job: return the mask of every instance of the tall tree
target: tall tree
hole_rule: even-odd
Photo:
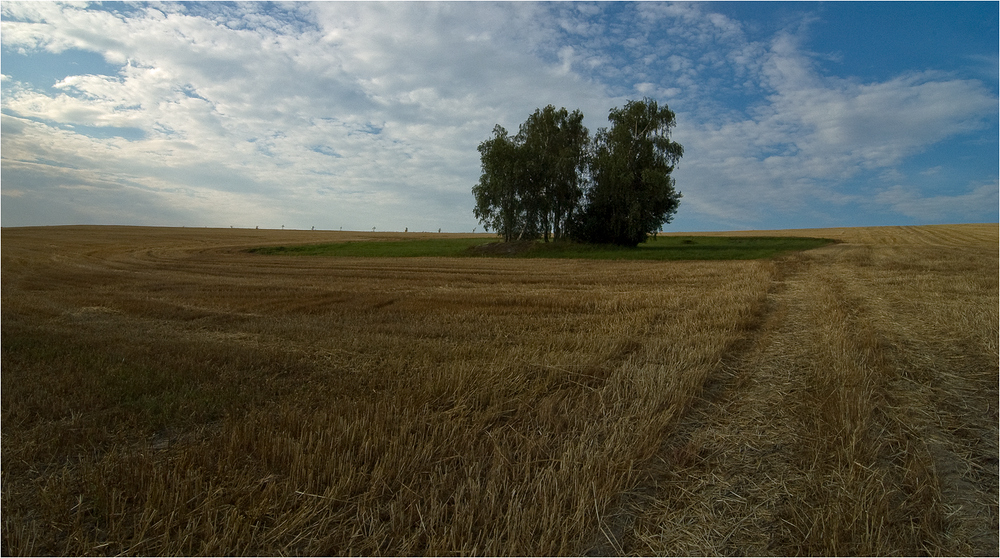
[[[589,142],[589,132],[583,125],[583,115],[578,109],[570,113],[565,108],[557,109],[551,104],[542,109],[537,109],[519,129],[518,140],[525,150],[525,173],[524,177],[525,197],[538,219],[544,238],[548,242],[550,231],[556,240],[563,237],[566,223],[583,198],[579,175],[585,165]]]
[[[510,241],[518,230],[519,218],[521,211],[518,189],[519,176],[522,172],[519,159],[521,155],[519,146],[502,126],[496,125],[492,137],[479,145],[478,150],[481,156],[482,173],[479,183],[472,188],[476,200],[475,215],[489,232],[491,229],[503,237],[505,241]]]
[[[630,101],[622,108],[612,109],[609,114],[611,129],[601,128],[596,135],[590,169],[593,183],[587,194],[586,207],[576,221],[574,235],[578,240],[633,246],[646,241],[650,234],[655,234],[663,225],[671,221],[678,207],[681,194],[674,189],[675,182],[671,174],[683,153],[682,145],[670,139],[670,133],[675,124],[675,115],[665,104],[661,109],[655,100],[646,98],[640,101]]]
[[[578,207],[582,194],[579,176],[585,162],[589,141],[589,132],[582,124],[583,116],[580,111],[569,112],[550,105],[534,112],[520,127],[517,135],[512,138],[502,126],[496,126],[492,137],[480,144],[482,171],[480,182],[472,189],[476,200],[475,215],[488,230],[493,229],[506,240],[545,238],[563,238],[568,221]]]

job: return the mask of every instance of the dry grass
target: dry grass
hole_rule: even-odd
[[[586,554],[971,554],[997,551],[997,225],[780,232],[842,239],[843,243],[774,261],[648,262],[561,260],[294,258],[245,254],[241,247],[420,235],[98,227],[2,230],[2,541],[4,554],[435,554],[547,555]]]
[[[994,555],[997,551],[997,376],[998,300],[997,225],[971,226],[825,230],[821,234],[846,242],[784,260],[782,276],[775,282],[767,323],[742,356],[719,374],[726,388],[687,417],[670,443],[697,457],[679,466],[661,463],[652,495],[643,501],[633,533],[639,553],[851,555]]]

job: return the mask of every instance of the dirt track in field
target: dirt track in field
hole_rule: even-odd
[[[565,554],[832,555],[949,554],[996,555],[998,548],[998,315],[1000,283],[997,224],[708,233],[704,234],[813,236],[838,239],[840,244],[760,262],[613,262],[425,258],[397,259],[266,257],[243,253],[249,246],[449,236],[429,234],[81,227],[3,229],[4,410],[3,553],[246,554]],[[120,378],[139,373],[165,387],[153,391]]]
[[[997,379],[997,226],[775,231],[782,234],[836,238],[845,242],[783,259],[770,292],[761,325],[706,383],[705,399],[690,412],[664,447],[662,466],[650,475],[628,513],[635,552],[768,555],[782,552],[881,555],[900,553],[899,541],[882,535],[900,525],[871,524],[876,506],[906,505],[905,498],[885,486],[913,485],[926,476],[928,510],[939,504],[944,515],[914,519],[937,524],[939,547],[924,547],[930,553],[993,555],[997,553],[998,436]],[[876,536],[860,541],[847,533],[868,530]],[[920,548],[920,534],[913,532],[908,548]],[[677,467],[678,458],[691,466]]]

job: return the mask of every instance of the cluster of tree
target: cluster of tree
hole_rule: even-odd
[[[493,136],[479,145],[482,168],[480,182],[472,188],[476,201],[475,215],[488,231],[493,229],[505,240],[559,239],[636,246],[673,219],[681,196],[675,189],[671,174],[683,153],[682,145],[669,139],[676,115],[665,106],[659,107],[656,101],[647,98],[640,101],[629,101],[624,108],[614,108],[609,112],[610,129],[601,128],[591,140],[580,111],[557,110],[551,105],[535,111],[513,137],[499,124],[494,128]]]

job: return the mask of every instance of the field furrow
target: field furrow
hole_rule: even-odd
[[[998,234],[996,224],[966,226],[774,232],[840,239],[840,244],[774,259],[676,262],[463,258],[268,257],[244,251],[255,246],[405,238],[388,234],[88,227],[2,230],[2,549],[4,554],[298,554],[487,554],[491,555],[746,554],[995,554],[997,547]]]
[[[985,250],[971,258],[969,241],[959,253],[909,239],[923,251],[921,260],[912,260],[913,250],[902,251],[882,245],[838,245],[784,259],[762,329],[753,334],[751,347],[718,371],[718,387],[684,419],[664,448],[633,508],[634,522],[626,548],[637,554],[824,554],[873,555],[904,554],[991,555],[997,550],[997,359],[995,346],[997,277],[995,256]],[[949,290],[961,290],[966,297],[946,296]]]

